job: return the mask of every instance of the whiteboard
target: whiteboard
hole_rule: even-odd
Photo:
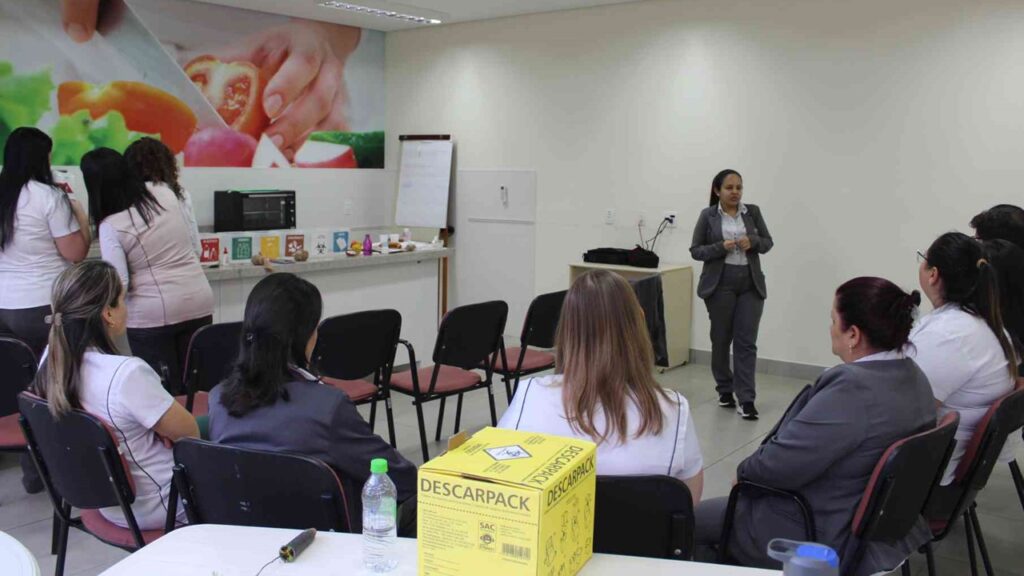
[[[449,140],[404,140],[402,144],[395,222],[398,226],[437,228],[445,228],[448,224],[448,208],[453,148],[453,142]]]

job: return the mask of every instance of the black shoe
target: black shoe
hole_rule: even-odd
[[[44,489],[44,485],[40,478],[37,477],[33,478],[28,478],[23,476],[22,481],[23,487],[28,494],[36,494],[42,492]]]
[[[744,420],[758,420],[758,412],[753,402],[742,402],[737,408],[737,412]]]
[[[733,394],[729,393],[730,394],[720,394],[719,397],[718,403],[719,407],[732,408],[736,406],[736,402]]]

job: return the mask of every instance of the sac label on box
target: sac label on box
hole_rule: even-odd
[[[592,555],[594,510],[596,482],[596,447],[592,442],[522,431],[485,428],[445,454],[425,464],[419,469],[417,504],[419,575],[427,576],[574,576]]]

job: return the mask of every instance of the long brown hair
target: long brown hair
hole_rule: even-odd
[[[635,437],[660,434],[665,421],[660,399],[672,400],[653,378],[653,349],[640,305],[629,283],[620,276],[604,270],[591,270],[577,278],[567,293],[556,334],[556,373],[562,375],[562,391],[566,417],[573,429],[594,439],[599,443],[609,440],[626,440],[629,432],[628,403],[634,401],[639,411],[640,421]],[[598,430],[594,422],[597,411],[603,411],[607,424],[604,430]]]
[[[63,270],[55,282],[52,291],[52,314],[48,319],[50,326],[47,356],[35,379],[34,386],[35,392],[48,400],[50,412],[55,418],[81,407],[78,394],[81,366],[85,350],[95,348],[106,354],[118,353],[104,326],[103,315],[105,307],[117,307],[123,288],[121,281],[114,267],[102,260],[87,260]]]
[[[183,199],[183,190],[178,181],[179,175],[178,166],[173,152],[164,144],[158,140],[148,137],[144,137],[131,144],[125,151],[124,156],[127,161],[144,181],[164,184],[173,191],[179,200]]]

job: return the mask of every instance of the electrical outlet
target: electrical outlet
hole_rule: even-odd
[[[616,211],[613,209],[607,209],[605,216],[605,225],[614,225],[616,216]]]
[[[675,228],[678,223],[678,216],[676,211],[665,211],[663,214],[663,221],[668,219],[667,228]]]

